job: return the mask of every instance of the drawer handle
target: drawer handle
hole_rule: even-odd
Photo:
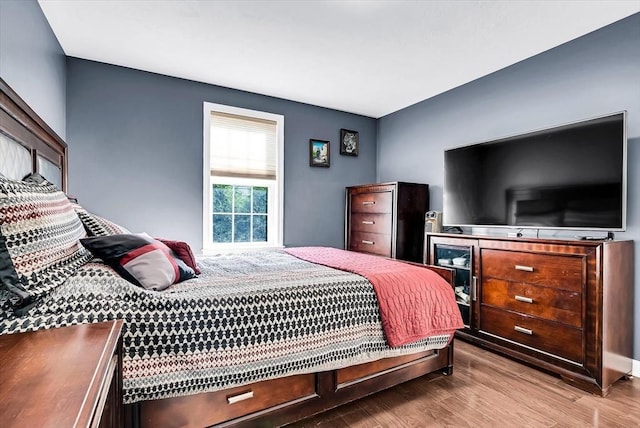
[[[533,331],[529,329],[524,328],[516,325],[514,328],[515,331],[525,334],[529,335],[533,335]]]
[[[534,268],[529,266],[517,265],[515,265],[515,269],[517,270],[529,272],[533,272],[534,270]]]
[[[377,203],[374,201],[364,201],[363,200],[362,205],[374,205]]]
[[[363,219],[362,224],[370,225],[374,225],[375,223],[374,221],[370,221],[364,220]]]
[[[232,404],[249,399],[253,398],[253,391],[249,391],[238,395],[227,397],[228,404]]]
[[[531,298],[526,297],[518,295],[515,295],[515,300],[522,302],[529,303],[533,303],[533,299]]]
[[[366,240],[365,240],[360,241],[364,244],[370,245],[374,245],[375,243],[374,241]]]

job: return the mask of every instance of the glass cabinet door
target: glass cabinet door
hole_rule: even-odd
[[[458,246],[434,243],[433,248],[433,262],[435,265],[454,269],[455,273],[454,278],[454,289],[457,303],[461,313],[465,326],[469,327],[471,318],[472,284],[473,279],[472,270],[472,262],[471,257],[473,248],[465,246]]]

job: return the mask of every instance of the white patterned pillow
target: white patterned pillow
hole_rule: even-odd
[[[89,236],[107,236],[121,234],[128,234],[132,233],[128,229],[102,217],[89,212],[77,203],[71,203],[78,216],[82,222]]]
[[[91,259],[91,254],[80,244],[79,239],[85,237],[86,233],[80,220],[64,193],[52,185],[37,184],[0,178],[0,284],[13,295],[12,301],[15,308],[26,310],[40,297],[60,285],[82,265]]]

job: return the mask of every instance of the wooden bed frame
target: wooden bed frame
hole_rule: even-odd
[[[453,368],[453,340],[443,349],[390,358],[330,371],[284,377],[220,391],[130,404],[125,406],[126,427],[198,427],[215,425],[225,427],[281,426],[330,409],[407,381],[426,375],[434,376],[451,375]],[[29,149],[32,155],[32,171],[37,173],[37,157],[42,155],[60,168],[63,191],[67,189],[67,144],[0,78],[0,131]],[[449,282],[454,283],[452,270],[429,266]]]
[[[38,158],[42,157],[49,161],[60,169],[61,175],[62,190],[67,192],[67,145],[28,105],[18,94],[9,87],[4,80],[0,78],[0,132],[20,143],[31,152],[31,172],[38,172]]]

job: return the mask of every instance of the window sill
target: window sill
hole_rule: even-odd
[[[266,244],[262,245],[250,244],[232,244],[228,245],[223,244],[202,248],[201,251],[200,256],[207,256],[220,254],[235,253],[257,251],[276,251],[285,248],[283,245],[278,245]]]

